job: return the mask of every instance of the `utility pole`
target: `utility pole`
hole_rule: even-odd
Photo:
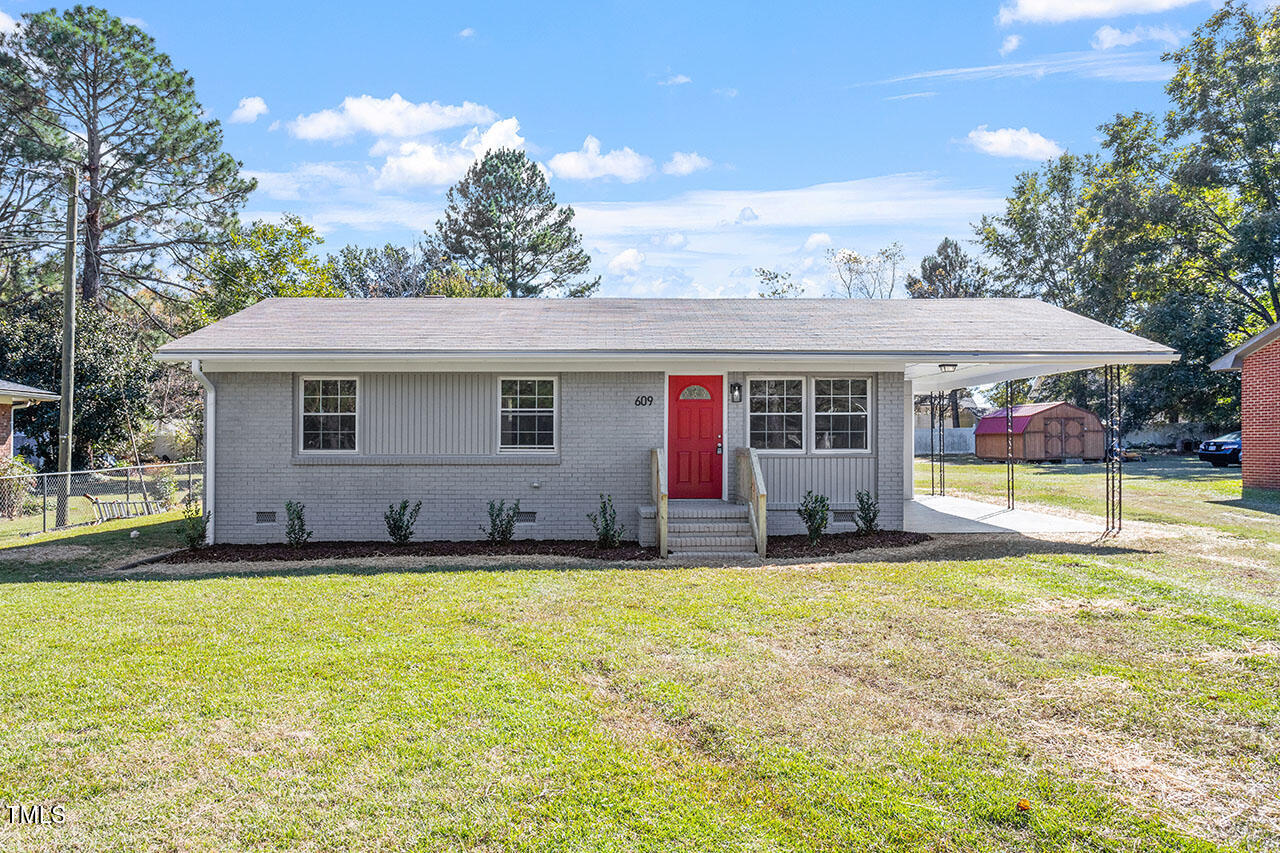
[[[66,526],[70,499],[73,413],[74,403],[74,377],[76,310],[75,270],[78,193],[78,173],[73,166],[68,176],[69,194],[67,205],[66,238],[63,274],[63,327],[59,432],[58,468],[60,474],[56,510],[56,526]]]

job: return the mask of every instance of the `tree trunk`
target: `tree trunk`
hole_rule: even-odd
[[[949,406],[951,411],[952,427],[957,428],[961,427],[960,420],[958,389],[954,389],[949,392]]]
[[[88,198],[86,206],[83,273],[81,286],[83,299],[87,304],[96,300],[100,294],[101,284],[100,258],[102,201],[100,167],[101,161],[101,146],[96,127],[92,125],[87,130],[87,146]],[[93,113],[96,120],[96,108]]]

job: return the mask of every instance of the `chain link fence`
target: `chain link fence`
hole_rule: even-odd
[[[91,524],[106,520],[151,515],[181,507],[188,499],[199,502],[203,494],[204,462],[189,462],[133,466],[62,473],[31,474],[0,477],[0,539],[32,535],[64,527]]]

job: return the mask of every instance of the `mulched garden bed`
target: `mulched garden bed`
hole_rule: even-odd
[[[647,561],[657,559],[657,550],[631,542],[614,549],[600,549],[590,540],[518,540],[502,545],[481,541],[456,541],[436,540],[396,545],[392,543],[347,541],[311,542],[298,546],[283,543],[261,544],[226,544],[180,551],[164,557],[166,563],[244,562],[298,561],[399,556],[451,557],[468,556],[516,556],[539,555],[621,561]],[[931,537],[923,534],[894,531],[883,531],[868,535],[849,532],[824,535],[812,548],[804,535],[770,536],[768,543],[768,558],[785,558],[827,557],[873,548],[902,547],[928,541]]]
[[[903,547],[928,541],[933,537],[920,533],[897,531],[881,531],[871,534],[863,534],[855,532],[824,534],[815,545],[810,546],[806,535],[769,536],[767,546],[768,559],[818,557],[834,556],[866,549],[879,548]]]
[[[386,542],[336,541],[310,542],[297,546],[284,543],[262,544],[225,544],[180,551],[166,558],[166,563],[291,561],[400,556],[442,556],[449,557],[482,555],[513,556],[540,555],[625,561],[652,560],[657,558],[656,549],[642,547],[632,541],[613,549],[600,549],[593,541],[571,540],[516,540],[506,544],[493,544],[486,541],[430,541],[412,542],[402,545]]]

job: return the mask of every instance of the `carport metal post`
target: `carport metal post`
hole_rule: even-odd
[[[1106,442],[1105,455],[1106,523],[1103,537],[1119,534],[1122,529],[1123,492],[1123,451],[1121,447],[1122,389],[1120,364],[1104,365],[1104,405],[1105,409],[1104,430]]]
[[[1013,448],[1012,381],[1006,381],[1005,388],[1006,462],[1006,475],[1007,509],[1014,510],[1014,471]]]

